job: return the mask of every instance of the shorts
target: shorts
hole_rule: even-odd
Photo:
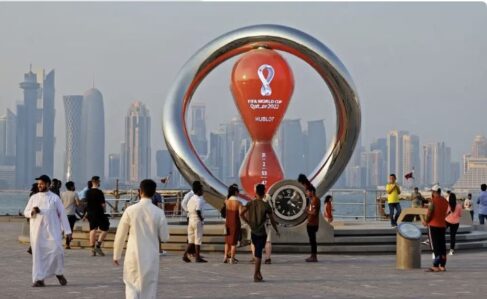
[[[262,253],[265,246],[267,237],[266,235],[260,236],[254,235],[252,232],[251,236],[252,244],[253,244],[255,249],[255,253],[254,254],[255,258],[262,258]]]
[[[107,215],[103,214],[104,215],[88,215],[89,227],[90,225],[90,231],[98,228],[102,231],[108,231],[109,229],[109,221]]]
[[[203,236],[203,223],[200,221],[196,221],[190,220],[188,224],[188,243],[191,244],[200,245],[202,244]]]

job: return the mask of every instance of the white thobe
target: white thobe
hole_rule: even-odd
[[[169,234],[168,227],[164,211],[154,205],[150,198],[142,198],[140,202],[129,207],[124,211],[117,229],[114,244],[114,260],[120,260],[127,235],[129,233],[123,271],[123,279],[126,287],[125,292],[127,299],[134,298],[143,299],[156,298],[159,272],[159,257],[160,241],[164,242],[169,239]]]
[[[30,218],[30,242],[32,249],[33,266],[32,271],[32,276],[33,282],[51,277],[55,275],[62,275],[64,270],[64,251],[62,245],[62,230],[66,234],[72,234],[70,227],[62,202],[59,197],[54,193],[49,191],[47,192],[40,192],[31,196],[24,211],[25,217]],[[33,217],[31,215],[33,207],[38,207],[41,211]]]

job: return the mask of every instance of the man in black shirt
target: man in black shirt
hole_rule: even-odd
[[[87,200],[86,212],[87,218],[89,222],[90,228],[90,246],[92,246],[91,255],[95,257],[97,253],[101,256],[105,255],[101,249],[101,245],[105,238],[108,232],[109,228],[109,221],[107,215],[105,215],[105,198],[103,192],[99,189],[100,185],[100,180],[99,176],[93,176],[91,182],[92,180],[92,188],[86,192],[86,202]],[[96,234],[98,228],[101,232],[96,242]]]

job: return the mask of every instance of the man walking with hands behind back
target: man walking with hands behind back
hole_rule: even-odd
[[[127,299],[149,299],[156,298],[159,272],[159,250],[160,242],[166,242],[169,238],[168,226],[165,216],[164,211],[152,204],[152,197],[156,190],[156,183],[151,180],[143,180],[140,184],[140,196],[141,198],[139,202],[127,208],[123,214],[117,229],[114,244],[114,252],[113,259],[114,265],[118,266],[127,235],[129,233],[124,263],[123,278],[126,288],[125,294]]]
[[[191,262],[188,256],[189,252],[194,248],[195,252],[195,262],[200,263],[206,263],[207,261],[203,259],[200,255],[202,241],[203,237],[203,233],[204,219],[202,213],[204,207],[203,192],[203,186],[200,184],[193,184],[193,190],[194,194],[189,200],[187,206],[189,222],[188,223],[188,245],[182,259],[186,262]]]
[[[394,174],[390,174],[388,183],[386,186],[387,199],[389,208],[389,213],[391,224],[392,228],[393,227],[397,226],[397,221],[401,212],[401,209],[399,197],[400,193],[401,193],[399,185],[396,182],[396,175]],[[394,209],[396,212],[396,214],[394,214]]]
[[[33,287],[45,287],[44,280],[55,275],[58,279],[61,285],[66,285],[67,281],[63,275],[64,267],[64,253],[62,245],[62,231],[64,231],[67,239],[71,239],[71,229],[65,211],[64,207],[59,197],[48,189],[51,182],[50,178],[46,175],[42,175],[37,178],[39,192],[31,196],[24,211],[25,217],[30,218],[30,241],[32,249],[33,266],[32,271]]]

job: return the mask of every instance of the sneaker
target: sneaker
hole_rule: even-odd
[[[65,286],[67,283],[67,282],[66,278],[62,275],[56,275],[57,278],[61,286]]]
[[[432,253],[432,260],[435,260],[435,255],[436,254]]]
[[[91,251],[91,256],[96,256],[96,252],[94,248],[92,248]]]
[[[160,256],[166,256],[167,254],[168,253],[164,250],[161,250],[160,252]]]
[[[450,256],[454,255],[454,250],[452,249],[451,248],[448,255]]]
[[[95,247],[94,251],[101,256],[105,256],[104,252],[102,251],[100,247]]]
[[[45,287],[44,281],[43,280],[39,280],[35,282],[32,286],[33,287]]]

